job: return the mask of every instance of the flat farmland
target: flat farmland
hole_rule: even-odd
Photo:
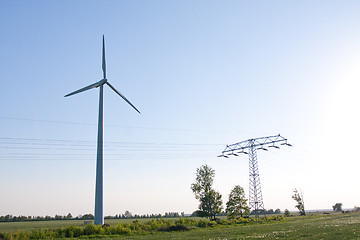
[[[336,213],[328,215],[315,215],[303,217],[289,217],[282,221],[263,224],[247,225],[237,225],[223,226],[211,228],[200,229],[193,231],[179,233],[175,232],[158,234],[154,235],[113,238],[112,239],[140,240],[151,239],[151,240],[160,239],[186,239],[193,240],[197,239],[216,240],[229,240],[252,239],[311,239],[315,240],[324,239],[330,240],[356,239],[360,239],[360,213],[352,213],[346,214]]]
[[[42,229],[46,228],[53,229],[70,226],[76,226],[83,227],[85,226],[84,221],[85,220],[54,220],[50,221],[36,221],[14,222],[4,222],[0,223],[0,232],[15,232],[18,230],[22,231],[26,231],[38,229]],[[119,223],[132,223],[135,219],[105,219],[105,224],[114,225],[118,224]],[[140,222],[144,222],[149,221],[149,219],[136,219]]]
[[[35,221],[13,222],[0,222],[0,233],[3,232],[29,231],[33,230],[49,228],[47,229],[55,229],[63,227],[74,226],[84,227],[85,226],[84,222],[88,220],[54,220],[50,221]],[[145,222],[152,220],[148,218],[141,218],[139,219],[105,219],[104,223],[113,226],[120,223],[132,223],[132,221]],[[192,217],[191,219],[201,220],[202,218]],[[175,220],[179,218],[165,218],[169,220]],[[226,217],[219,217],[224,219]]]
[[[190,231],[178,232],[156,232],[136,235],[123,235],[97,236],[93,238],[99,239],[103,238],[112,239],[134,240],[141,239],[203,239],[211,240],[248,239],[360,239],[360,212],[354,213],[335,213],[328,215],[319,214],[302,217],[288,217],[281,221],[276,221],[259,224],[240,224],[224,225],[218,224],[210,227],[200,228],[191,228]],[[0,223],[0,232],[4,232],[21,231],[31,231],[32,229],[55,228],[59,228],[65,226],[85,226],[83,221],[71,220],[67,221],[31,222],[19,223]],[[132,222],[134,220],[111,220],[106,223],[114,226],[118,223]],[[149,219],[144,219],[140,221],[146,221]]]

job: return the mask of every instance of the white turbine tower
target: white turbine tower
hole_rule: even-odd
[[[88,90],[94,88],[100,87],[99,100],[99,105],[98,128],[97,151],[96,178],[95,201],[95,208],[94,225],[104,225],[103,206],[103,86],[106,84],[121,97],[139,113],[140,113],[138,109],[123,95],[112,86],[108,81],[106,77],[105,47],[104,34],[103,37],[102,61],[103,79],[95,83],[85,87],[64,96],[66,97]]]

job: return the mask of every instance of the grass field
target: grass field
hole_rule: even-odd
[[[83,227],[84,225],[84,220],[55,220],[53,221],[38,221],[16,222],[0,222],[0,233],[3,232],[15,232],[19,230],[22,231],[26,231],[46,228],[53,229],[70,226],[76,226]],[[105,224],[114,225],[118,224],[119,223],[132,223],[135,219],[109,219],[105,219]],[[151,219],[143,218],[141,219],[137,219],[136,220],[140,222],[146,222],[150,220]],[[205,218],[203,218],[191,217],[194,219],[200,220]],[[178,219],[176,218],[165,218],[168,219]],[[226,219],[226,217],[219,217],[222,218]]]
[[[344,214],[340,213],[325,215],[321,214],[303,217],[292,217],[286,218],[282,221],[273,222],[262,224],[236,225],[220,225],[201,229],[199,228],[184,232],[159,232],[143,235],[119,236],[108,236],[107,239],[121,239],[126,240],[135,239],[195,239],[218,240],[243,239],[360,239],[360,212],[355,213],[348,213]],[[0,223],[0,232],[12,232],[18,229],[22,231],[43,228],[57,228],[71,225],[84,226],[83,221],[69,220],[67,221],[33,222],[15,223]],[[133,220],[109,220],[105,222],[111,225],[126,221],[130,222]],[[147,221],[146,218],[141,221]]]
[[[195,231],[165,233],[153,235],[116,238],[111,239],[120,239],[127,240],[132,239],[136,240],[141,239],[186,239],[193,240],[197,239],[216,240],[256,239],[312,239],[316,240],[325,239],[331,240],[340,239],[360,239],[360,213],[356,213],[323,215],[317,215],[302,217],[290,217],[280,222],[275,222],[267,224],[231,226],[224,226],[208,229],[200,229]]]
[[[14,232],[18,230],[32,230],[37,229],[48,228],[52,229],[55,228],[59,228],[69,226],[78,226],[83,227],[84,225],[84,220],[56,220],[54,221],[39,221],[17,222],[6,222],[0,223],[0,232]],[[133,219],[125,219],[123,220],[112,219],[108,220],[105,220],[105,223],[108,224],[114,225],[118,223],[130,223],[135,220]],[[148,219],[138,219],[139,222],[146,221],[150,220]]]

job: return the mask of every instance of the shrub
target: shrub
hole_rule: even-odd
[[[152,220],[148,222],[145,224],[144,229],[149,229],[154,231],[157,230],[164,228],[163,229],[170,226],[175,224],[173,222],[172,220],[156,219],[157,220]]]
[[[187,226],[183,225],[171,225],[173,226],[163,227],[158,230],[160,231],[164,231],[168,232],[177,231],[188,231],[190,230]]]
[[[70,226],[68,227],[59,229],[58,232],[57,236],[60,237],[72,238],[75,237],[80,237],[83,233],[82,229],[80,227]],[[60,233],[62,234],[59,234]]]
[[[95,225],[91,224],[87,224],[89,225],[85,225],[87,226],[85,227],[83,233],[84,231],[84,235],[94,235],[96,230],[95,229]]]
[[[130,225],[128,224],[117,224],[115,227],[111,228],[111,230],[112,234],[125,235],[130,235],[132,232],[130,228]]]
[[[217,224],[222,225],[229,225],[232,223],[230,221],[226,220],[217,219],[216,222]]]
[[[193,219],[185,218],[181,218],[176,220],[175,221],[175,225],[187,225],[196,226],[197,224],[197,220]]]
[[[284,216],[272,216],[274,217],[270,217],[269,220],[272,221],[280,221],[284,219]]]
[[[190,230],[187,226],[183,225],[174,225],[176,226],[171,226],[169,227],[169,231],[188,231]]]
[[[233,222],[237,224],[239,224],[248,223],[252,221],[250,218],[248,218],[238,217],[234,219]]]
[[[218,224],[214,221],[210,221],[212,222],[208,222],[207,225],[211,227],[215,226],[216,225]]]
[[[197,227],[203,228],[207,227],[207,221],[203,220],[199,220],[197,224]]]
[[[29,234],[23,235],[26,234],[22,232],[22,234],[17,234],[17,238],[15,239],[39,239],[54,238],[55,236],[55,232],[53,230],[45,229],[44,230],[40,229],[38,230],[31,230],[33,231]]]

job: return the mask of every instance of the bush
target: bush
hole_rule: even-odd
[[[71,226],[68,227],[59,229],[58,232],[57,237],[64,237],[68,238],[79,237],[83,234],[83,230],[79,227]]]
[[[111,228],[111,230],[110,230],[112,234],[125,235],[130,235],[132,232],[130,228],[130,225],[128,224],[117,224],[116,226]]]
[[[164,231],[168,232],[177,231],[188,231],[190,230],[187,226],[183,225],[171,225],[173,226],[163,227],[158,230],[160,231]]]
[[[94,235],[96,231],[95,227],[96,226],[92,224],[88,224],[84,229],[83,233],[85,234],[83,235]]]
[[[232,223],[230,221],[226,220],[217,219],[216,222],[217,224],[222,225],[229,225]]]
[[[32,230],[32,232],[28,234],[27,234],[23,232],[22,231],[22,235],[17,234],[17,238],[15,239],[41,239],[50,238],[54,238],[56,235],[54,231],[49,229],[40,229],[38,230]]]
[[[216,225],[218,224],[214,221],[210,221],[212,222],[208,222],[207,225],[211,227],[215,226]]]
[[[252,221],[251,218],[248,218],[238,217],[234,219],[233,222],[237,224],[239,224],[248,223]]]
[[[197,224],[197,227],[203,228],[207,227],[207,224],[208,222],[204,220],[199,220]]]
[[[155,220],[151,220],[151,221],[146,223],[147,226],[150,226],[150,229],[154,231],[159,229],[168,227],[175,224],[173,222],[172,220],[157,219]]]
[[[272,221],[279,221],[284,220],[284,216],[272,216],[274,217],[270,217],[269,220]]]
[[[181,218],[176,220],[175,221],[175,225],[187,225],[196,226],[197,224],[197,220],[193,219],[185,218]]]

